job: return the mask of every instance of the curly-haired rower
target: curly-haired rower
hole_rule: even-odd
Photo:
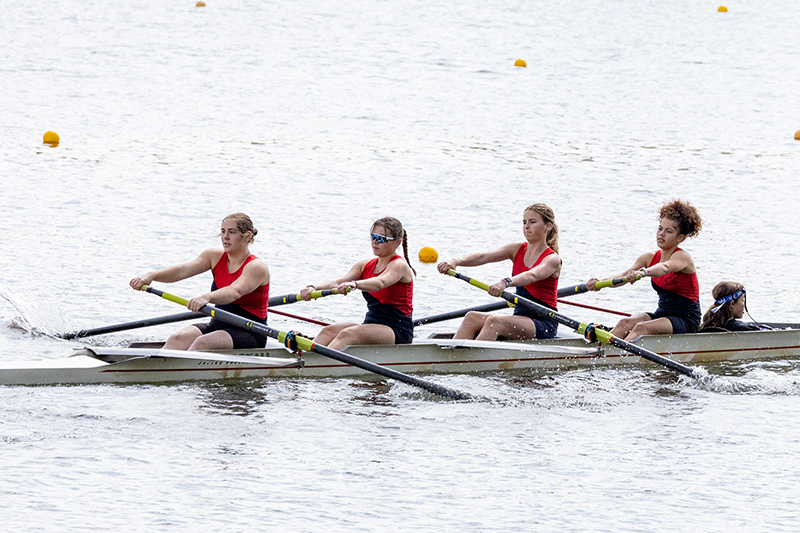
[[[701,315],[699,304],[699,286],[694,263],[690,254],[678,246],[687,238],[696,236],[702,227],[702,221],[696,209],[688,203],[681,200],[674,200],[660,207],[658,229],[656,235],[658,250],[641,255],[625,273],[605,279],[623,278],[631,284],[642,278],[651,277],[653,288],[659,296],[658,309],[652,313],[647,312],[635,314],[618,322],[612,331],[613,335],[628,340],[647,334],[693,333],[698,331]],[[596,290],[597,278],[592,278],[586,283],[588,290]]]

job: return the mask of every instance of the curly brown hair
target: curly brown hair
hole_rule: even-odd
[[[660,208],[659,215],[659,220],[663,218],[668,218],[677,222],[681,234],[690,237],[696,236],[702,228],[702,220],[695,208],[687,202],[680,200],[675,200],[665,204]]]

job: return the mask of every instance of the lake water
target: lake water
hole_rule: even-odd
[[[798,322],[800,143],[792,138],[800,126],[800,3],[784,0],[727,4],[727,14],[709,2],[353,2],[206,2],[65,2],[4,2],[0,26],[0,270],[0,359],[61,359],[82,343],[54,339],[51,334],[180,312],[176,305],[127,288],[130,277],[191,258],[217,243],[219,223],[229,212],[246,211],[260,230],[253,250],[269,263],[274,296],[338,276],[370,253],[367,230],[374,219],[391,214],[405,223],[416,270],[416,318],[491,301],[486,294],[416,261],[418,248],[432,245],[443,259],[520,240],[523,207],[541,201],[553,207],[560,230],[563,286],[624,271],[640,253],[654,249],[658,207],[675,197],[692,202],[705,220],[701,235],[685,243],[698,267],[704,310],[715,282],[729,278],[745,283],[750,313],[760,321]],[[285,380],[167,385],[0,388],[0,521],[8,531],[643,531],[795,531],[800,520],[800,362],[792,361],[707,365],[715,384],[706,387],[654,366],[429,376],[430,380],[487,397],[481,402],[445,402],[400,384],[375,379]],[[655,308],[655,292],[639,284],[575,298],[580,302],[628,312]],[[327,321],[361,319],[364,299],[333,297],[292,306],[290,312]],[[91,339],[106,346],[167,337],[174,324]],[[494,281],[508,274],[508,263],[466,269],[479,280]],[[169,287],[187,297],[208,289],[208,274]],[[563,314],[613,324],[616,316],[562,306]],[[270,324],[313,334],[316,326],[272,316]],[[418,336],[455,329],[457,321],[418,328]],[[40,143],[46,130],[58,131],[62,142],[55,148]]]

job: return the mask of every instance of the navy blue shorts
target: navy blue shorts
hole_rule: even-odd
[[[653,320],[659,318],[666,318],[670,320],[674,334],[697,333],[700,325],[700,318],[698,317],[675,316],[660,308],[653,313],[647,312],[648,316]]]

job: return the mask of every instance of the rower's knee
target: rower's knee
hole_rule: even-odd
[[[219,347],[206,335],[201,335],[203,336],[198,337],[191,343],[190,350],[193,351],[199,351],[212,350]]]
[[[164,348],[173,349],[186,350],[191,346],[198,336],[190,331],[181,330],[169,336]]]

